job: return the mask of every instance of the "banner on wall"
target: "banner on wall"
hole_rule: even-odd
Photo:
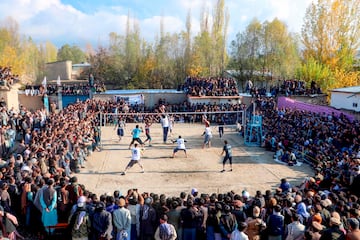
[[[278,99],[278,103],[277,105],[279,109],[284,108],[288,108],[302,111],[308,111],[316,113],[323,114],[331,115],[333,114],[338,117],[341,115],[345,115],[350,121],[354,121],[354,116],[350,114],[341,111],[327,106],[321,106],[309,103],[298,101],[290,98],[284,97],[279,97]]]
[[[140,95],[116,95],[114,96],[114,100],[117,102],[124,101],[128,104],[130,105],[139,104],[144,104],[144,98],[143,94],[138,94]]]

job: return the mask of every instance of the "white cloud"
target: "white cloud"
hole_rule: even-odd
[[[35,41],[43,42],[49,40],[60,46],[66,43],[84,45],[90,41],[96,48],[97,43],[107,44],[109,32],[124,34],[129,10],[131,18],[135,17],[139,24],[142,36],[151,42],[160,30],[160,19],[164,18],[164,31],[172,33],[185,30],[186,15],[190,9],[191,11],[192,35],[198,34],[200,27],[200,12],[206,8],[211,16],[216,0],[188,0],[148,1],[142,0],[128,2],[124,5],[115,5],[116,1],[107,1],[108,5],[93,8],[91,12],[83,12],[68,4],[64,4],[59,0],[0,0],[0,17],[12,16],[19,24],[21,33],[27,36],[31,36]],[[312,0],[226,0],[225,3],[230,15],[230,19],[228,31],[228,40],[232,41],[237,33],[245,29],[246,25],[255,17],[261,21],[270,20],[277,17],[287,23],[291,31],[300,31],[306,7]],[[138,7],[143,5],[143,9]]]

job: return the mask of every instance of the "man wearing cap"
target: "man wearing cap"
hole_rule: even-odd
[[[331,217],[330,212],[326,209],[327,205],[327,203],[323,200],[319,201],[321,202],[316,203],[315,207],[316,207],[318,214],[319,212],[322,218],[322,224],[328,227],[329,226],[330,218]]]
[[[236,218],[237,222],[237,223],[244,222],[245,222],[247,218],[243,208],[243,204],[241,200],[237,199],[238,200],[234,200],[233,205],[234,209],[233,207],[232,212]]]
[[[323,225],[322,225],[318,222],[313,221],[311,225],[311,226],[308,231],[305,232],[305,235],[307,235],[312,238],[309,239],[315,240],[319,240],[321,238],[321,234],[320,232],[324,229]]]
[[[112,217],[111,213],[110,213],[105,210],[105,204],[104,202],[100,202],[96,205],[95,210],[95,212],[92,219],[91,219],[93,224],[92,225],[93,235],[94,235],[96,239],[101,239],[108,240],[112,239],[112,234],[113,228],[112,221]]]
[[[177,234],[175,229],[173,225],[168,223],[168,218],[166,214],[164,214],[160,216],[160,224],[156,230],[155,234],[154,236],[155,240],[174,240],[177,238]]]
[[[191,193],[192,197],[195,198],[198,196],[198,190],[196,188],[192,188]]]
[[[340,229],[341,222],[339,218],[335,217],[331,217],[330,220],[330,226],[328,229],[324,230],[320,239],[321,240],[345,240],[345,236],[344,232]]]
[[[219,226],[221,233],[222,239],[230,239],[231,234],[238,226],[238,222],[237,224],[236,218],[231,212],[231,208],[229,205],[225,204],[223,210],[224,208],[224,210],[219,219]]]
[[[113,219],[114,227],[116,231],[116,240],[128,240],[130,239],[131,229],[131,216],[130,212],[125,206],[125,200],[122,196],[121,198],[117,199],[116,204],[120,207],[114,211],[113,214]]]
[[[258,206],[254,206],[252,213],[252,217],[249,217],[246,222],[248,226],[246,230],[246,234],[248,235],[249,239],[260,239],[261,235],[261,232],[266,229],[266,223],[261,219],[260,214],[261,211],[259,207]]]
[[[88,211],[86,209],[86,197],[82,196],[78,199],[76,206],[76,209],[74,213],[69,218],[69,228],[71,232],[72,240],[85,240],[89,239],[89,235],[91,231],[91,222],[90,220]]]
[[[156,230],[157,222],[156,215],[156,211],[152,205],[153,201],[154,200],[150,197],[146,197],[148,198],[145,198],[145,204],[141,207],[140,212],[140,238],[144,240],[148,240],[153,239]]]

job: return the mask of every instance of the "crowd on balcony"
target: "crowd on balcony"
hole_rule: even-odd
[[[238,90],[236,82],[233,78],[219,77],[210,77],[206,78],[198,77],[190,77],[190,76],[185,79],[185,83],[181,86],[178,87],[190,96],[202,97],[203,96],[218,96],[216,97],[225,96],[238,96]]]
[[[287,79],[289,80],[278,81],[278,84],[269,86],[269,92],[266,86],[255,86],[251,80],[246,81],[245,86],[245,91],[255,97],[266,96],[268,92],[273,96],[284,95],[282,96],[303,95],[322,94],[321,88],[317,86],[317,85],[313,80],[310,84],[310,86],[306,86],[306,84],[304,81],[293,79]]]
[[[16,82],[19,81],[19,76],[12,73],[12,69],[11,66],[0,66],[0,86],[7,87],[7,88],[11,88],[11,85]]]
[[[93,87],[92,87],[87,83],[62,83],[61,86],[61,91],[62,95],[66,96],[67,95],[89,95],[89,92],[92,91],[98,93],[106,91],[106,88],[104,84],[99,82],[100,83],[95,83]],[[47,87],[46,88],[42,85],[26,85],[25,88],[25,93],[26,95],[35,96],[41,96],[45,94],[50,95],[56,95],[58,92],[59,86],[55,84],[49,84],[45,86]]]

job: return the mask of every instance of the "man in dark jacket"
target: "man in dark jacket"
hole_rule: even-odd
[[[112,217],[111,213],[107,212],[105,209],[105,203],[103,202],[99,202],[96,206],[95,212],[93,216],[92,223],[95,239],[105,239],[110,240],[112,237],[112,232],[113,228],[112,223]]]
[[[267,220],[268,231],[268,235],[269,239],[277,239],[281,240],[284,234],[284,216],[280,214],[281,210],[281,207],[278,205],[276,205],[273,210],[273,213],[270,215],[269,216]]]
[[[153,200],[150,196],[145,199],[145,204],[141,207],[140,212],[140,239],[143,240],[151,240],[155,237],[154,236],[157,226],[157,217],[155,209],[152,206]]]
[[[180,215],[180,220],[182,225],[183,231],[183,239],[192,240],[196,240],[197,216],[197,210],[194,206],[193,200],[192,199],[188,199],[186,203],[186,208],[181,210]]]

